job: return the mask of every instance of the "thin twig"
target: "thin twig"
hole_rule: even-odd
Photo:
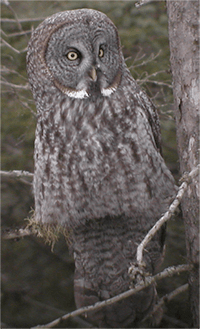
[[[136,288],[132,289],[131,289],[112,298],[106,300],[102,302],[98,302],[93,305],[87,306],[74,311],[67,314],[47,324],[43,325],[39,325],[35,327],[30,328],[32,329],[45,328],[51,328],[70,318],[83,314],[87,314],[89,312],[100,309],[104,307],[129,297],[145,288],[161,279],[177,274],[181,273],[182,272],[189,271],[193,268],[192,267],[191,265],[186,264],[184,265],[172,266],[153,276],[148,277],[143,285],[137,286]]]
[[[172,89],[173,88],[172,85],[171,85],[167,83],[156,81],[155,80],[143,79],[144,80],[137,79],[136,81],[141,85],[145,83],[151,83],[161,86],[166,86]]]
[[[141,265],[142,267],[143,253],[144,249],[158,230],[160,229],[162,225],[170,219],[175,212],[181,201],[186,190],[187,190],[188,186],[192,180],[192,178],[196,176],[199,173],[200,165],[199,165],[193,169],[187,176],[181,185],[178,190],[178,192],[174,200],[171,204],[167,211],[156,223],[150,230],[145,237],[138,247],[137,250],[137,262],[139,266]]]
[[[4,85],[8,86],[12,88],[26,90],[30,90],[29,84],[28,83],[24,85],[18,85],[14,84],[4,81],[0,81],[1,84]]]
[[[25,22],[35,22],[46,19],[46,17],[39,17],[37,18],[28,18],[18,19],[18,22],[22,23]],[[15,19],[2,18],[1,17],[0,22],[9,23],[17,23]]]
[[[33,233],[31,229],[25,228],[22,228],[18,229],[10,229],[2,230],[1,236],[3,240],[7,240],[23,238],[23,237],[32,235]]]
[[[1,0],[1,3],[6,5],[7,7],[9,5],[9,1],[7,0]]]
[[[34,174],[27,171],[19,170],[15,170],[11,171],[0,171],[0,174],[3,176],[15,177],[19,178],[24,177],[29,177],[33,178]]]
[[[13,47],[2,38],[1,37],[2,42],[9,48],[18,54],[19,54],[23,53],[27,51],[27,47],[24,49],[20,51]]]
[[[33,31],[31,30],[30,30],[18,32],[7,34],[2,30],[1,31],[3,34],[4,35],[7,37],[10,37],[23,36],[27,34],[29,34]]]
[[[169,315],[164,314],[163,316],[163,320],[167,321],[170,325],[170,323],[172,324],[171,328],[175,328],[173,327],[176,326],[176,328],[186,328],[188,329],[189,327],[189,325],[180,320],[177,319],[173,317],[167,316]]]
[[[7,5],[10,10],[15,18],[15,20],[18,26],[18,28],[22,33],[23,31],[20,21],[19,23],[19,20],[16,13],[10,4],[9,2],[8,5]]]
[[[24,80],[27,81],[27,78],[26,77],[22,75],[18,72],[7,67],[3,65],[2,66],[0,69],[1,73],[8,74],[15,74],[17,75]]]
[[[153,1],[154,0],[141,0],[135,3],[135,7],[139,8],[140,7],[143,5],[147,4]]]
[[[153,61],[160,55],[161,51],[160,49],[156,55],[152,54],[151,54],[150,58],[145,61],[143,61],[143,62],[136,65],[134,65],[134,64],[129,67],[129,69],[136,69],[134,68],[139,67],[147,64],[148,63]]]
[[[165,304],[169,302],[178,295],[183,292],[187,291],[189,287],[189,284],[187,283],[183,285],[172,291],[171,293],[167,294],[160,299],[158,303],[154,306],[153,310],[145,317],[143,321],[144,321],[148,318],[149,318],[156,312]]]
[[[21,24],[15,11],[12,7],[8,1],[8,4],[7,5],[10,10],[14,16],[19,29],[21,32],[24,32]],[[28,41],[28,38],[26,34],[25,36],[27,39]]]

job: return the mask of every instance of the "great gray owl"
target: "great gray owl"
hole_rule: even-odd
[[[27,71],[37,109],[37,122],[34,158],[35,162],[34,183],[35,207],[35,222],[44,227],[61,228],[69,232],[75,263],[74,291],[77,307],[93,304],[98,301],[107,299],[129,289],[128,267],[135,260],[137,246],[160,216],[167,208],[169,200],[175,191],[174,181],[161,156],[159,123],[155,108],[144,92],[139,88],[126,66],[122,53],[117,29],[107,16],[101,12],[89,9],[81,9],[58,13],[48,18],[35,29],[29,43],[27,57]],[[88,314],[88,319],[102,327],[123,327],[134,325],[146,315],[153,307],[156,297],[155,287],[151,286],[136,295],[98,311]],[[162,254],[164,239],[164,227],[148,246],[144,256],[147,272],[154,273]]]

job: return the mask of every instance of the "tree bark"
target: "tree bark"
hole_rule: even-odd
[[[200,105],[199,76],[199,46],[198,29],[199,7],[198,1],[184,0],[186,1],[177,1],[167,0],[168,21],[169,35],[171,68],[173,77],[174,109],[176,122],[177,136],[177,141],[181,174],[189,172],[198,165],[199,127],[199,109]],[[193,327],[199,328],[199,276],[198,272],[199,250],[199,239],[198,235],[199,223],[199,177],[193,179],[183,199],[181,205],[185,225],[186,245],[188,262],[195,264],[195,270],[189,275],[190,295],[190,301],[193,320]]]

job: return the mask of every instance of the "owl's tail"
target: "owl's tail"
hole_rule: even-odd
[[[90,221],[83,226],[76,229],[74,236],[74,245],[75,273],[74,284],[75,300],[78,308],[85,306],[92,305],[97,302],[105,300],[115,296],[129,289],[130,281],[128,271],[131,262],[135,261],[137,245],[144,233],[143,229],[138,225],[138,221],[133,221],[129,219],[115,218],[107,218],[103,219]],[[156,301],[157,295],[155,287],[152,285],[138,293],[121,301],[105,307],[96,311],[88,313],[87,318],[91,322],[103,328],[135,327],[152,309]],[[148,254],[147,263],[147,271],[153,273],[153,267],[151,263],[151,250]],[[159,242],[153,244],[158,246],[157,251],[154,248],[153,255],[153,262],[156,262],[156,254],[158,258],[160,254]]]

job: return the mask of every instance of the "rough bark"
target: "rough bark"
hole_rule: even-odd
[[[199,109],[200,105],[199,78],[199,46],[198,29],[199,7],[198,1],[193,1],[189,0],[183,1],[175,1],[167,0],[167,4],[169,28],[170,57],[173,80],[174,104],[174,111],[176,120],[177,134],[177,140],[181,174],[191,171],[198,164],[199,126]],[[190,295],[191,308],[193,319],[193,327],[199,327],[199,290],[198,286],[199,280],[198,270],[199,252],[199,242],[198,233],[199,225],[198,221],[199,217],[199,179],[197,175],[193,180],[182,201],[182,209],[185,226],[187,254],[188,262],[195,264],[195,270],[189,275]]]

